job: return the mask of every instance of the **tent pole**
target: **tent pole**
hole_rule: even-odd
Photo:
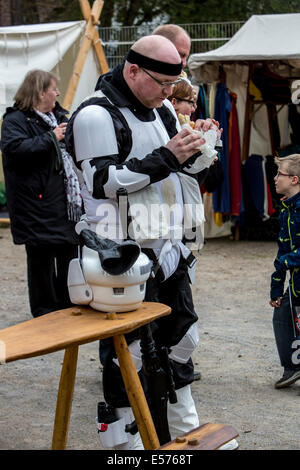
[[[93,41],[93,46],[98,59],[99,64],[100,68],[100,73],[103,74],[108,73],[109,69],[104,52],[100,37],[97,28],[95,30]]]
[[[109,69],[103,49],[101,41],[99,35],[97,27],[95,27],[94,35],[93,40],[93,46],[95,50],[99,64],[100,68],[100,73],[102,74],[106,73],[110,70]],[[83,17],[88,22],[89,19],[91,14],[91,9],[90,4],[88,0],[79,0]]]
[[[86,22],[88,22],[91,15],[91,9],[90,4],[88,0],[79,0],[81,10],[83,17],[84,18]]]
[[[70,111],[84,65],[87,56],[91,46],[95,37],[95,30],[97,33],[97,26],[102,9],[104,4],[103,0],[95,0],[92,7],[87,23],[84,36],[82,41],[78,55],[74,66],[72,75],[70,79],[65,97],[63,103],[63,107],[69,111]],[[88,14],[88,2],[80,1],[80,3],[84,17]]]

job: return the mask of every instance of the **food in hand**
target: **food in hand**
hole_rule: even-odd
[[[182,126],[185,125],[189,125],[193,130],[195,126],[195,122],[190,120],[190,116],[188,115],[184,115],[180,113],[179,112],[178,117],[179,121]]]

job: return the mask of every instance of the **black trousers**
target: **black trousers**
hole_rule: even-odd
[[[26,245],[27,261],[27,268],[29,299],[32,316],[37,317],[53,311],[69,307],[72,305],[70,301],[67,284],[68,269],[70,260],[77,257],[77,245],[65,244],[63,245],[48,245],[32,246]]]
[[[274,309],[273,318],[273,326],[277,349],[281,365],[286,370],[299,370],[300,367],[297,350],[298,352],[297,344],[295,347],[295,340],[291,310],[288,293],[286,292],[282,298],[280,307]]]

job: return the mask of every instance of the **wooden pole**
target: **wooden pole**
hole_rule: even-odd
[[[143,444],[146,450],[151,450],[158,449],[160,445],[145,395],[132,358],[127,345],[124,335],[118,335],[113,337],[115,349],[117,354],[124,383],[128,397]]]
[[[101,41],[99,35],[97,27],[95,27],[94,35],[93,40],[93,46],[98,59],[101,74],[108,73],[109,69],[103,49]],[[88,0],[79,0],[83,17],[88,22],[89,19],[91,15],[91,10],[90,5]]]
[[[79,0],[81,10],[83,17],[84,18],[86,22],[88,22],[91,15],[91,9],[90,4],[88,0]]]
[[[84,65],[87,56],[91,46],[94,40],[95,35],[95,31],[97,32],[96,26],[98,23],[101,12],[104,4],[103,0],[95,0],[86,26],[85,34],[83,38],[79,52],[75,63],[72,76],[69,82],[63,105],[64,108],[70,111]],[[81,6],[83,10],[85,16],[88,12],[87,3],[81,1]]]
[[[93,46],[98,59],[99,64],[100,68],[100,73],[101,75],[106,73],[109,71],[109,67],[107,63],[105,55],[101,41],[98,32],[97,28],[95,28],[95,31],[93,41]]]
[[[66,349],[65,352],[61,375],[57,400],[56,413],[53,433],[52,448],[54,450],[63,450],[66,448],[69,424],[71,412],[75,380],[78,354],[78,345],[72,346]]]

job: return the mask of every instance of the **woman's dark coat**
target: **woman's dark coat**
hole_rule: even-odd
[[[66,197],[64,183],[64,178],[61,159],[57,150],[57,142],[54,134],[46,123],[33,111],[22,111],[16,106],[7,109],[3,119],[1,134],[1,146],[9,215],[11,220],[11,227],[14,243],[31,245],[77,243],[73,222],[68,221]],[[67,121],[66,112],[57,102],[54,111],[58,123]]]

